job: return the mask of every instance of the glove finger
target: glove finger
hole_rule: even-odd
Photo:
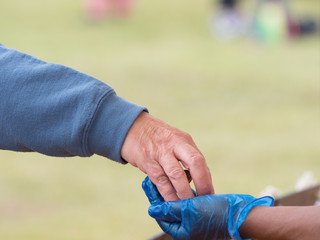
[[[168,222],[180,222],[182,221],[181,212],[181,206],[183,201],[175,201],[173,202],[167,202],[157,203],[150,206],[148,211],[149,215],[157,220]]]
[[[185,237],[188,235],[185,230],[181,227],[180,223],[177,222],[171,223],[163,221],[157,221],[157,222],[162,230],[166,233],[170,235],[173,239],[178,240],[184,240],[189,238]]]
[[[147,196],[150,203],[151,204],[159,203],[164,201],[163,197],[162,197],[157,188],[152,182],[149,177],[146,177],[144,181],[142,183],[142,187],[146,195]]]

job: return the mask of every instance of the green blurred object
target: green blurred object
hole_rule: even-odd
[[[262,42],[270,44],[275,44],[289,39],[293,39],[298,37],[302,37],[314,34],[315,35],[319,31],[318,26],[319,22],[319,18],[316,13],[311,14],[305,13],[306,12],[301,13],[302,17],[298,14],[291,9],[294,9],[290,6],[296,1],[282,0],[258,0],[254,16],[253,22],[253,26],[251,30],[254,37]]]
[[[305,170],[310,170],[320,179],[319,104],[319,82],[320,76],[319,35],[301,40],[276,44],[272,47],[239,40],[225,44],[213,40],[206,26],[208,11],[206,2],[190,0],[167,1],[159,0],[149,1],[145,0],[137,1],[134,14],[130,19],[94,24],[86,22],[81,2],[74,0],[14,1],[2,0],[0,11],[1,42],[7,46],[29,53],[47,61],[63,64],[94,76],[112,85],[119,95],[139,104],[147,106],[152,114],[177,127],[190,133],[207,160],[217,193],[247,193],[255,196],[268,185],[273,185],[287,192],[292,192],[292,184]],[[160,231],[159,227],[147,214],[149,204],[139,185],[146,175],[129,165],[123,166],[99,157],[85,158],[53,158],[34,153],[21,153],[0,151],[0,239],[13,240],[103,240],[107,239],[122,240],[126,239],[135,240],[147,239]],[[296,0],[291,2],[296,10],[320,17],[319,0]],[[253,9],[252,1],[244,1],[246,9]],[[258,177],[260,181],[252,181]]]
[[[273,1],[264,4],[258,11],[257,15],[257,19],[255,25],[258,37],[264,41],[271,44],[279,42],[284,40],[287,36],[287,14],[284,9],[284,8],[280,3]]]

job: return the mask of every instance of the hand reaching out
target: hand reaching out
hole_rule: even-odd
[[[143,111],[138,117],[129,131],[121,150],[121,154],[122,158],[148,175],[166,201],[176,201],[180,199],[186,199],[194,197],[194,196],[188,181],[183,168],[189,169],[191,175],[198,195],[214,194],[214,191],[209,170],[206,163],[205,159],[195,144],[190,135],[159,120]]]

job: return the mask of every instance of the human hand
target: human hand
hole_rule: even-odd
[[[159,120],[145,112],[142,112],[134,123],[128,133],[121,150],[121,154],[122,158],[148,175],[166,201],[176,201],[180,199],[186,199],[194,197],[193,193],[181,164],[190,171],[196,190],[198,195],[205,195],[214,193],[210,172],[207,166],[205,159],[195,144],[190,135]]]
[[[147,177],[142,184],[143,189],[151,204],[149,208],[149,216],[155,218],[162,230],[167,233],[173,238],[177,240],[188,240],[231,239],[242,239],[238,230],[251,209],[256,206],[271,206],[273,203],[273,198],[269,197],[265,197],[257,199],[249,195],[229,194],[218,194],[202,196],[182,201],[164,202],[155,185]]]

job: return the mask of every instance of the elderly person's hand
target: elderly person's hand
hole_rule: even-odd
[[[190,135],[159,120],[143,111],[138,117],[129,131],[121,150],[121,154],[122,158],[148,175],[151,180],[157,187],[165,201],[173,201],[182,200],[194,197],[193,193],[183,168],[189,169],[197,192],[198,196],[212,194],[214,191],[209,170],[206,163],[205,159],[195,144]]]

